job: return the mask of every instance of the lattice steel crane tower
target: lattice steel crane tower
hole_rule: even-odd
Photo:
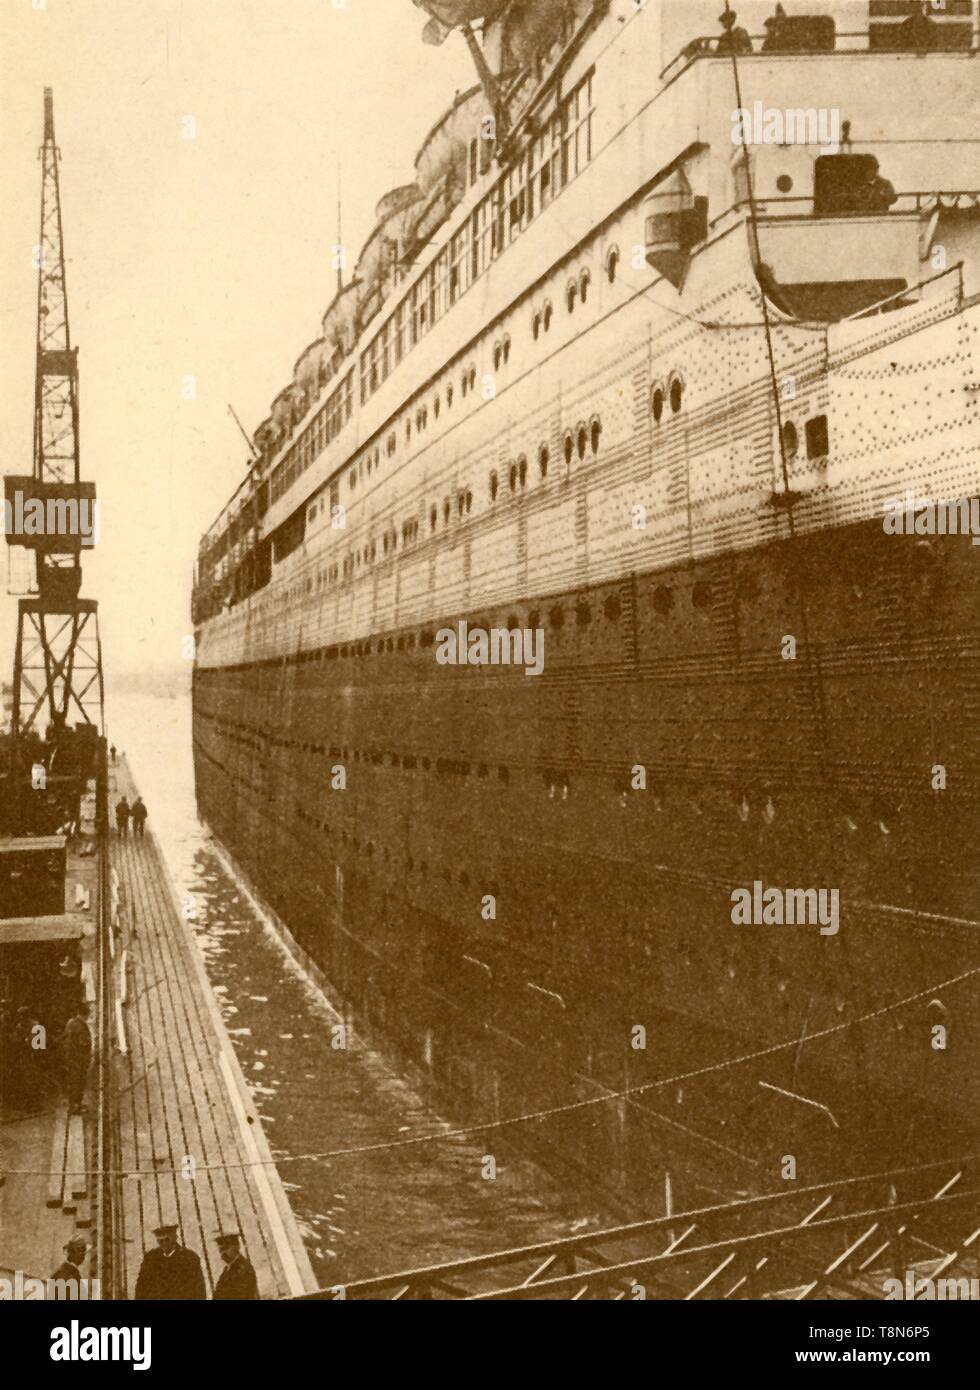
[[[55,141],[52,90],[44,89],[44,140],[38,155],[42,163],[40,238],[35,252],[38,276],[33,457],[33,474],[5,476],[9,542],[35,552],[36,592],[19,599],[13,687],[12,731],[16,745],[31,733],[44,735],[52,748],[73,727],[92,740],[102,733],[104,692],[97,601],[81,597],[81,551],[95,544],[95,484],[80,479],[78,365],[78,348],[71,346],[59,178],[60,152]]]

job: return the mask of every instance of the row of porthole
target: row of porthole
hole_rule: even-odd
[[[586,269],[575,279],[570,280],[566,290],[566,307],[571,314],[578,302],[587,303],[592,274]],[[510,334],[506,334],[493,345],[493,361],[495,371],[508,363],[512,344]],[[549,331],[553,315],[551,301],[547,300],[542,311],[536,311],[532,320],[533,338],[538,338],[542,330]],[[461,378],[461,391],[464,398],[475,389],[477,374],[475,364],[464,369]],[[607,255],[606,272],[610,283],[615,282],[620,256],[618,247],[612,247]],[[422,405],[417,408],[414,420],[416,432],[423,432],[428,423],[428,406]],[[360,462],[365,467],[368,475],[380,462],[380,450],[376,448]],[[387,456],[392,458],[397,448],[397,433],[393,431],[387,437],[385,449]],[[436,393],[432,406],[434,418],[438,419],[441,411],[441,397]],[[446,388],[446,406],[451,409],[454,397],[454,387],[450,382]],[[357,484],[358,465],[350,471],[349,482],[352,491]],[[410,416],[405,423],[406,442],[412,438],[413,421]]]
[[[655,423],[659,425],[662,421],[665,411],[665,407],[669,403],[672,414],[677,414],[680,410],[683,402],[684,392],[683,378],[676,371],[668,377],[666,388],[662,382],[655,382],[650,389],[650,399],[651,411]]]
[[[602,429],[600,418],[596,415],[587,425],[583,422],[573,431],[566,431],[563,442],[563,451],[566,464],[570,464],[577,450],[579,461],[584,460],[590,446],[593,456],[598,454]],[[515,492],[526,487],[528,475],[528,457],[522,454],[510,467],[508,476],[510,491]],[[538,465],[539,475],[542,480],[547,477],[550,461],[550,451],[547,444],[541,444],[538,453]],[[500,491],[500,480],[496,469],[489,474],[489,492],[491,501],[495,501]]]
[[[413,632],[397,637],[379,638],[374,649],[377,654],[388,652],[429,648],[434,644],[433,631],[426,629],[417,635]],[[364,641],[323,649],[319,660],[329,660],[370,655],[372,650],[372,641]],[[609,621],[618,621],[621,614],[621,603],[617,593],[606,595],[602,605],[603,616]],[[593,616],[592,605],[583,596],[576,603],[573,609],[577,626],[588,626]],[[547,611],[547,622],[553,629],[560,630],[565,624],[565,608],[558,603]],[[537,608],[528,611],[526,626],[534,630],[541,626],[542,614]],[[522,627],[518,615],[509,614],[504,625],[511,630]],[[472,626],[488,629],[493,625],[484,619]],[[316,660],[317,656],[314,652],[309,659]],[[670,590],[658,590],[657,593],[664,592],[670,594]],[[657,606],[656,593],[653,606]]]
[[[569,314],[573,313],[578,302],[587,303],[591,282],[591,272],[585,268],[578,276],[569,280],[565,293],[566,308]],[[542,332],[549,332],[553,318],[553,306],[549,298],[540,309],[534,312],[531,323],[532,335],[536,341]],[[607,278],[610,284],[614,283],[617,277],[620,258],[619,248],[613,245],[607,253],[605,265]]]
[[[656,612],[665,617],[673,608],[675,603],[675,595],[673,590],[667,586],[660,585],[654,590],[651,601]],[[704,581],[698,581],[691,587],[691,605],[696,609],[702,610],[710,606],[713,600],[713,590],[711,585]]]

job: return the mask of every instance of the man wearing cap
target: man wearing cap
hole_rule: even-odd
[[[213,1296],[214,1301],[254,1301],[259,1299],[256,1275],[253,1266],[242,1253],[240,1247],[240,1233],[236,1231],[219,1232],[216,1238],[222,1260],[225,1266],[216,1283]]]
[[[137,1281],[134,1297],[136,1301],[201,1300],[206,1299],[206,1290],[200,1259],[195,1253],[180,1245],[177,1237],[178,1227],[174,1225],[162,1225],[152,1232],[157,1240],[157,1248],[149,1250],[144,1257]]]
[[[80,1299],[82,1282],[81,1267],[87,1253],[87,1242],[82,1236],[73,1236],[64,1247],[66,1258],[54,1272],[48,1282],[47,1295],[48,1299]]]

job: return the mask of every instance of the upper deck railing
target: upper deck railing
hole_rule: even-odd
[[[833,35],[833,44],[807,45],[774,48],[766,47],[768,35],[747,35],[751,48],[735,49],[739,63],[761,57],[767,60],[802,57],[827,57],[844,54],[874,54],[882,56],[929,56],[958,54],[962,56],[976,55],[980,48],[980,20],[975,9],[973,16],[954,28],[939,31],[939,36],[934,42],[924,45],[899,42],[897,32],[888,43],[882,42],[878,33],[872,29],[837,32]],[[727,34],[692,37],[662,70],[660,76],[662,83],[672,82],[688,67],[704,57],[732,58],[732,45]]]

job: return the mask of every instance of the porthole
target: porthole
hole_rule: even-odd
[[[783,194],[788,194],[793,189],[793,180],[791,176],[787,174],[782,174],[777,177],[776,184],[777,190]]]
[[[430,511],[430,530],[434,532],[436,530],[438,517],[437,508],[433,506]]]
[[[545,305],[543,313],[543,326],[545,333],[550,330],[553,314],[553,309],[549,300]]]
[[[489,488],[491,501],[495,501],[499,490],[499,483],[496,471],[492,471],[490,475]]]
[[[493,357],[494,367],[495,370],[499,370],[502,358],[502,349],[500,343],[496,343],[494,347]]]
[[[674,599],[672,591],[665,586],[660,586],[653,591],[652,602],[655,611],[662,615],[669,613],[672,608],[674,603]]]
[[[518,461],[518,480],[522,489],[526,486],[527,472],[527,461],[526,457],[522,455]]]
[[[446,386],[446,400],[447,408],[451,408],[453,403],[454,395],[454,388],[451,383]]]
[[[541,330],[541,317],[539,313],[535,313],[532,320],[532,332],[534,340],[538,340]]]
[[[580,599],[576,606],[576,621],[579,626],[587,626],[591,621],[592,614],[590,604],[584,599]]]
[[[799,447],[799,439],[797,427],[792,421],[788,421],[783,424],[782,433],[783,452],[787,459],[794,459],[797,455]]]
[[[671,380],[669,386],[669,397],[672,413],[676,414],[680,411],[683,399],[683,383],[681,379],[678,375],[674,375]]]
[[[808,460],[826,459],[829,454],[829,442],[828,423],[826,415],[813,416],[806,422],[805,429]]]
[[[659,384],[655,384],[651,389],[651,410],[655,423],[659,424],[662,420],[665,403],[665,394],[663,386]]]
[[[449,499],[445,499],[443,506],[443,514],[444,524],[448,525],[451,513],[451,505]]]
[[[509,334],[504,336],[502,344],[502,356],[504,364],[508,363],[510,354],[511,346],[511,340]]]
[[[691,596],[692,606],[697,609],[703,609],[709,606],[712,599],[712,590],[710,584],[703,581],[698,581],[693,585]]]
[[[434,418],[438,419],[440,414],[441,406],[440,397],[437,395],[434,399],[433,406]]]
[[[586,270],[581,273],[579,284],[579,294],[583,305],[587,302],[588,294],[591,283],[591,276],[590,271]]]
[[[564,623],[564,612],[561,606],[557,605],[548,612],[549,623],[552,628],[559,629],[563,627]]]
[[[606,269],[607,277],[610,284],[614,283],[617,277],[620,254],[618,247],[613,246],[607,254]]]
[[[542,445],[539,451],[539,471],[542,479],[547,476],[549,461],[549,451],[547,445]]]
[[[574,452],[574,441],[571,433],[567,433],[564,438],[563,450],[566,464],[570,465]]]
[[[577,451],[579,460],[584,460],[587,448],[588,440],[588,435],[585,425],[579,425],[577,433]]]
[[[597,455],[601,438],[602,428],[600,420],[597,417],[592,420],[590,427],[590,438],[591,448],[593,455]]]
[[[466,513],[470,513],[472,506],[472,492],[468,489],[465,494],[465,509]]]
[[[575,308],[578,290],[577,283],[573,281],[568,284],[566,295],[566,303],[569,314],[573,313]]]
[[[603,613],[606,618],[611,621],[616,621],[620,617],[621,609],[620,597],[616,594],[610,594],[605,599],[603,605]]]
[[[469,387],[470,391],[475,390],[476,380],[476,370],[475,366],[471,366],[469,370]]]

